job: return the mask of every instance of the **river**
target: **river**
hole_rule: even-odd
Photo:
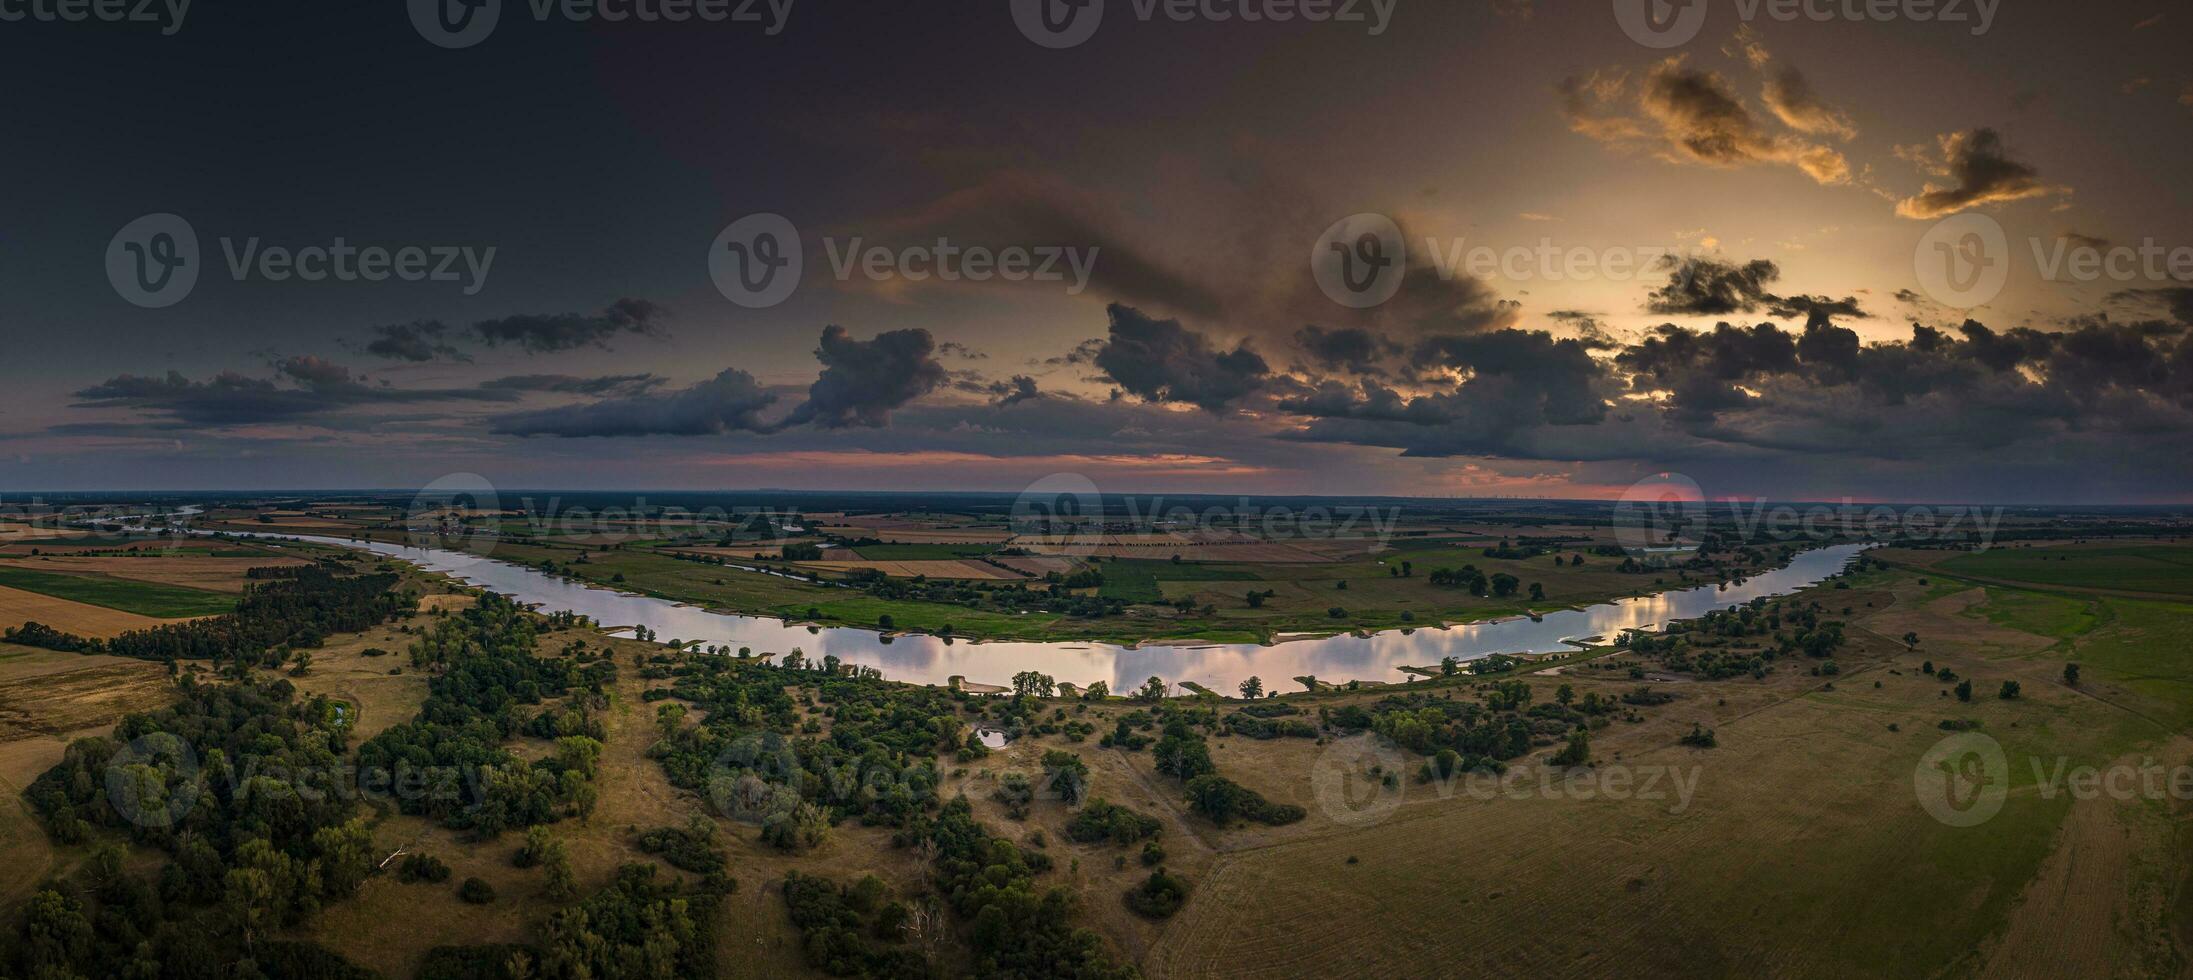
[[[781,654],[797,647],[813,660],[832,654],[844,662],[878,667],[890,679],[938,686],[959,675],[974,683],[1007,684],[1014,673],[1032,669],[1077,686],[1104,680],[1114,692],[1132,691],[1154,675],[1175,683],[1193,682],[1230,696],[1244,679],[1258,675],[1268,689],[1292,690],[1292,678],[1308,674],[1327,681],[1404,681],[1403,666],[1435,666],[1447,655],[1466,661],[1496,654],[1551,653],[1574,649],[1573,640],[1614,636],[1626,628],[1649,629],[1762,597],[1790,594],[1839,572],[1866,544],[1845,544],[1805,551],[1785,566],[1730,586],[1707,585],[1547,613],[1536,621],[1523,617],[1443,628],[1292,639],[1271,645],[1243,644],[1117,646],[1103,643],[951,640],[925,635],[886,637],[872,630],[796,625],[769,618],[718,613],[651,597],[625,594],[571,583],[529,568],[461,552],[327,537],[265,534],[255,536],[340,545],[392,557],[550,611],[569,610],[608,626],[647,626],[660,637]]]

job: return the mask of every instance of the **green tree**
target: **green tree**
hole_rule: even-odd
[[[1239,688],[1242,698],[1250,700],[1256,700],[1263,697],[1264,689],[1260,677],[1252,676],[1240,683]]]

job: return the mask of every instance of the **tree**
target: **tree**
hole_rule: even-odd
[[[1552,764],[1559,766],[1575,766],[1584,764],[1589,760],[1590,752],[1588,735],[1584,730],[1578,729],[1572,733],[1563,749],[1553,757]]]
[[[1076,754],[1060,750],[1049,750],[1045,754],[1041,762],[1045,771],[1047,787],[1058,794],[1067,805],[1078,805],[1085,796],[1089,778],[1089,770],[1085,762]]]
[[[2021,695],[2020,684],[2014,680],[2003,681],[1999,694],[1999,699],[2006,700],[2018,699]]]
[[[1054,678],[1034,670],[1018,672],[1012,677],[1012,685],[1016,697],[1031,697],[1050,698],[1056,694],[1056,683]]]
[[[1455,676],[1460,670],[1460,661],[1455,657],[1450,655],[1442,658],[1440,665],[1441,676]]]
[[[1543,584],[1534,582],[1529,587],[1530,598],[1534,601],[1543,601],[1545,597]]]
[[[667,740],[672,739],[683,729],[687,711],[684,705],[675,703],[667,703],[658,707],[656,720],[662,739]]]
[[[1908,649],[1915,648],[1921,640],[1916,632],[1907,632],[1902,639],[1906,644]]]
[[[1242,697],[1249,700],[1256,700],[1263,697],[1263,684],[1260,678],[1256,676],[1252,676],[1246,680],[1240,683],[1239,687]]]
[[[1083,691],[1082,699],[1092,701],[1101,701],[1107,699],[1110,695],[1109,687],[1107,682],[1100,680],[1092,683]]]
[[[1161,678],[1152,675],[1134,696],[1135,700],[1152,704],[1160,702],[1165,698],[1169,685]]]
[[[1965,702],[1970,702],[1972,698],[1973,686],[1969,678],[1960,682],[1955,688],[1955,692],[1959,700]]]
[[[1493,574],[1490,580],[1493,595],[1499,597],[1508,597],[1513,595],[1520,586],[1520,580],[1516,577],[1505,572]]]
[[[1263,607],[1267,598],[1265,593],[1252,590],[1245,595],[1245,600],[1249,609],[1258,609]]]
[[[2064,668],[2063,675],[2064,680],[2067,685],[2076,687],[2079,683],[2080,673],[2080,666],[2075,663],[2067,663]]]
[[[1557,688],[1555,695],[1556,702],[1564,707],[1572,703],[1575,699],[1575,693],[1572,685],[1564,683]]]

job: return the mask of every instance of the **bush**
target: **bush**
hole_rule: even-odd
[[[482,905],[492,903],[496,897],[495,891],[489,883],[477,877],[468,877],[460,886],[457,893],[460,899],[471,904]]]
[[[1143,884],[1126,892],[1124,898],[1127,906],[1138,914],[1154,919],[1170,918],[1186,901],[1188,889],[1184,881],[1160,869],[1153,872]]]
[[[406,856],[398,866],[397,876],[399,881],[406,884],[422,882],[439,883],[446,881],[451,875],[450,869],[438,859],[423,853],[414,853]]]
[[[1191,809],[1224,827],[1239,818],[1276,826],[1284,825],[1302,820],[1306,813],[1301,807],[1289,804],[1275,804],[1254,791],[1213,773],[1196,777],[1187,783],[1186,793]]]
[[[1101,798],[1093,798],[1066,824],[1065,833],[1069,839],[1079,843],[1094,843],[1106,841],[1123,846],[1141,840],[1158,836],[1163,825],[1157,818],[1138,813],[1126,807],[1113,804]]]
[[[1680,741],[1683,745],[1696,748],[1713,748],[1717,746],[1717,738],[1713,730],[1703,729],[1700,724],[1694,723],[1691,732],[1683,736]]]
[[[2021,697],[2021,688],[2018,681],[2004,681],[1999,692],[1999,698],[2005,700],[2017,699]]]

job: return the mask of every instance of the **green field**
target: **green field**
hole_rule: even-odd
[[[1099,566],[1105,580],[1098,593],[1104,597],[1122,599],[1130,602],[1153,603],[1166,601],[1159,582],[1259,582],[1261,577],[1249,570],[1219,566],[1140,560],[1112,560]]]
[[[2076,588],[2193,596],[2193,548],[2162,545],[2115,545],[2098,547],[2000,548],[1948,558],[1935,566],[1946,573]]]
[[[179,618],[222,614],[234,611],[237,600],[233,595],[197,589],[96,575],[61,574],[21,568],[0,567],[0,586],[8,587],[155,618]]]
[[[947,560],[979,556],[995,552],[999,546],[982,544],[875,544],[858,546],[855,550],[864,560],[881,561]]]

